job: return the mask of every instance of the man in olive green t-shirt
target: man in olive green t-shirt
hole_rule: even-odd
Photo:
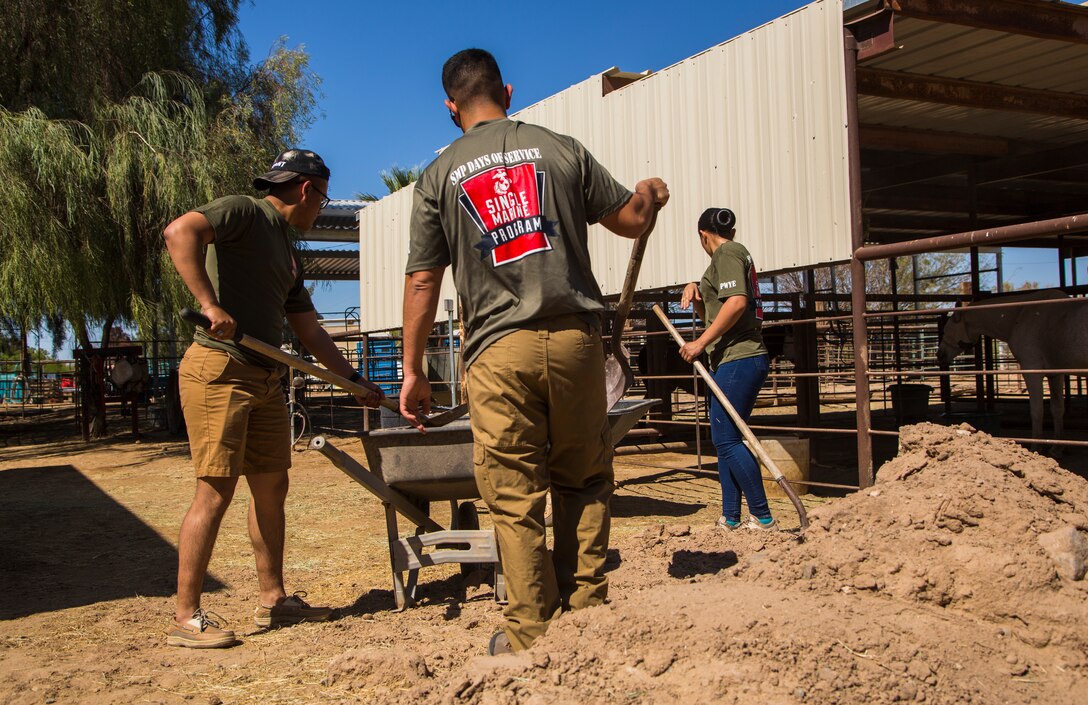
[[[404,382],[400,396],[402,413],[419,427],[417,411],[429,412],[430,388],[422,368],[423,351],[435,317],[444,268],[451,265],[466,333],[464,348],[477,485],[495,524],[509,601],[505,630],[491,637],[490,654],[528,648],[560,611],[602,604],[608,588],[604,568],[610,521],[607,505],[613,489],[611,437],[607,417],[600,316],[605,306],[591,269],[586,225],[598,222],[620,236],[635,238],[645,232],[653,212],[668,200],[667,186],[658,178],[638,182],[633,193],[618,183],[576,139],[506,118],[512,87],[504,85],[495,59],[485,51],[470,48],[448,59],[442,78],[451,118],[464,133],[427,168],[415,186],[404,307]],[[548,555],[544,529],[545,497],[550,490],[553,498],[554,551]]]
[[[174,626],[168,637],[168,645],[196,648],[226,647],[236,642],[233,631],[223,629],[200,607],[202,586],[221,520],[232,499],[239,476],[245,476],[252,495],[248,524],[257,564],[259,599],[253,620],[261,627],[329,619],[330,608],[309,606],[299,593],[288,596],[283,585],[284,510],[291,459],[288,417],[277,364],[231,342],[236,330],[279,348],[282,343],[285,318],[302,343],[325,367],[372,390],[358,401],[376,407],[383,393],[354,370],[321,326],[304,284],[300,258],[292,243],[298,232],[309,231],[327,200],[330,172],[318,154],[292,149],[277,158],[269,172],[254,180],[255,188],[270,191],[263,200],[244,195],[223,197],[179,217],[163,232],[174,266],[212,324],[207,332],[199,329],[179,368],[179,386],[197,478],[196,494],[181,526],[178,544],[178,595]]]

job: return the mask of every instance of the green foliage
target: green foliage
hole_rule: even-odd
[[[147,74],[129,95],[118,101],[100,101],[87,123],[51,119],[37,108],[18,113],[0,110],[0,168],[7,177],[0,182],[0,299],[4,313],[26,330],[47,316],[67,318],[82,339],[93,322],[134,324],[147,337],[190,298],[169,260],[160,234],[170,220],[200,204],[229,192],[247,192],[252,175],[265,169],[271,156],[289,147],[313,118],[316,81],[303,50],[288,50],[281,45],[244,83],[242,90],[210,107],[199,84],[179,73]]]
[[[380,177],[390,194],[394,193],[414,182],[420,177],[426,165],[422,164],[407,168],[403,168],[393,164],[389,170],[380,171]],[[382,197],[369,193],[357,193],[356,198],[363,201],[374,202],[378,201]]]
[[[23,113],[0,112],[0,169],[7,175],[0,183],[0,294],[5,314],[26,328],[49,312],[66,313],[83,304],[73,299],[72,293],[91,285],[91,273],[100,269],[101,252],[82,236],[82,232],[101,229],[105,224],[101,209],[86,206],[95,203],[99,180],[97,143],[91,129],[79,123],[49,120],[41,111],[33,108]],[[88,310],[93,317],[101,310]]]
[[[101,100],[118,101],[128,94],[146,72],[157,71],[178,71],[195,79],[211,95],[231,92],[245,73],[247,50],[236,28],[238,0],[5,0],[4,24],[0,29],[0,105],[13,112],[35,107],[50,117],[88,121]]]
[[[239,0],[6,0],[0,42],[0,166],[6,178],[0,182],[0,323],[6,343],[19,346],[29,330],[49,329],[59,346],[66,319],[85,345],[91,326],[136,325],[142,335],[152,335],[189,296],[169,261],[160,235],[169,220],[221,194],[251,192],[251,176],[264,170],[273,155],[295,145],[316,114],[319,82],[303,49],[289,49],[281,38],[261,64],[249,66],[247,49],[237,29]]]

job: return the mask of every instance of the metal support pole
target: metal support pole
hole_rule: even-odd
[[[898,282],[898,267],[897,258],[892,257],[888,259],[891,293],[893,310],[900,311],[899,301]],[[895,364],[895,369],[900,372],[903,369],[902,358],[902,345],[901,341],[899,317],[895,316],[892,321],[893,331],[893,352]],[[895,378],[898,384],[903,384],[903,377],[900,375]]]
[[[369,364],[369,334],[362,334],[361,346],[359,350],[360,362],[359,368],[361,372],[369,381],[371,376]],[[363,415],[363,431],[369,433],[371,430],[371,410],[364,408]]]
[[[451,406],[457,406],[458,402],[457,377],[454,342],[454,301],[451,299],[444,299],[444,307],[448,316],[448,335],[449,357],[449,370],[450,384]]]
[[[997,248],[996,255],[996,261],[995,265],[996,273],[996,292],[1000,293],[1004,291],[1003,260],[1003,248]]]
[[[976,246],[994,247],[1007,242],[1021,241],[1043,236],[1077,233],[1088,231],[1088,213],[1084,213],[1050,219],[931,237],[881,245],[867,245],[854,252],[855,257],[863,261],[869,261],[894,256],[912,255],[929,252],[937,252]]]
[[[1065,289],[1066,285],[1066,273],[1065,260],[1064,239],[1063,235],[1058,235],[1057,241],[1058,243],[1057,251],[1058,255],[1059,273],[1059,288]]]
[[[980,265],[978,247],[970,247],[970,282],[972,299],[977,301],[980,294],[980,277],[979,273]],[[979,370],[985,369],[984,352],[990,343],[989,338],[983,334],[974,351],[974,369]],[[976,393],[976,409],[981,412],[985,410],[985,401],[986,393],[984,376],[976,375],[975,379]],[[976,219],[973,210],[971,219],[973,228]],[[974,190],[972,185],[972,194]]]
[[[820,411],[819,390],[819,379],[797,378],[794,383],[797,410],[800,423],[806,426],[815,426],[819,424]],[[795,364],[795,369],[800,372],[816,372],[819,366],[816,322],[793,327],[798,360]],[[810,269],[805,274],[804,312],[799,316],[815,321],[818,314],[815,301],[816,287],[814,270]],[[799,315],[795,308],[794,317]]]
[[[702,466],[701,445],[701,414],[699,388],[699,380],[697,371],[693,365],[692,372],[692,385],[694,400],[695,430],[697,461],[697,465],[701,470]],[[691,334],[693,340],[697,339],[696,330],[696,308],[693,303],[692,308],[691,325],[692,329]],[[666,302],[665,308],[667,311],[668,305]],[[708,410],[709,408],[709,399],[708,401]]]
[[[874,483],[868,369],[867,323],[864,315],[866,308],[866,286],[865,263],[857,257],[857,251],[864,243],[861,184],[860,145],[856,72],[858,49],[857,41],[848,29],[844,29],[845,79],[849,171],[851,244],[854,255],[851,260],[851,299],[855,372],[858,468],[859,486],[865,489]]]

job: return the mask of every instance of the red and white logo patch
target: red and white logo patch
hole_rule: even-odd
[[[458,200],[483,234],[480,242],[475,246],[481,250],[481,257],[490,256],[495,267],[511,263],[533,254],[553,249],[545,230],[545,222],[541,212],[541,203],[545,181],[543,172],[538,172],[533,162],[511,165],[502,165],[481,172],[461,182],[462,194]]]
[[[752,304],[756,318],[761,321],[765,320],[763,306],[758,278],[758,274],[754,265],[749,257],[749,275],[752,294]]]

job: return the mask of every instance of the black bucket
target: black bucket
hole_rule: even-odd
[[[933,388],[929,385],[917,383],[889,384],[888,389],[891,396],[893,411],[898,424],[911,424],[926,421],[928,417],[929,398]]]

